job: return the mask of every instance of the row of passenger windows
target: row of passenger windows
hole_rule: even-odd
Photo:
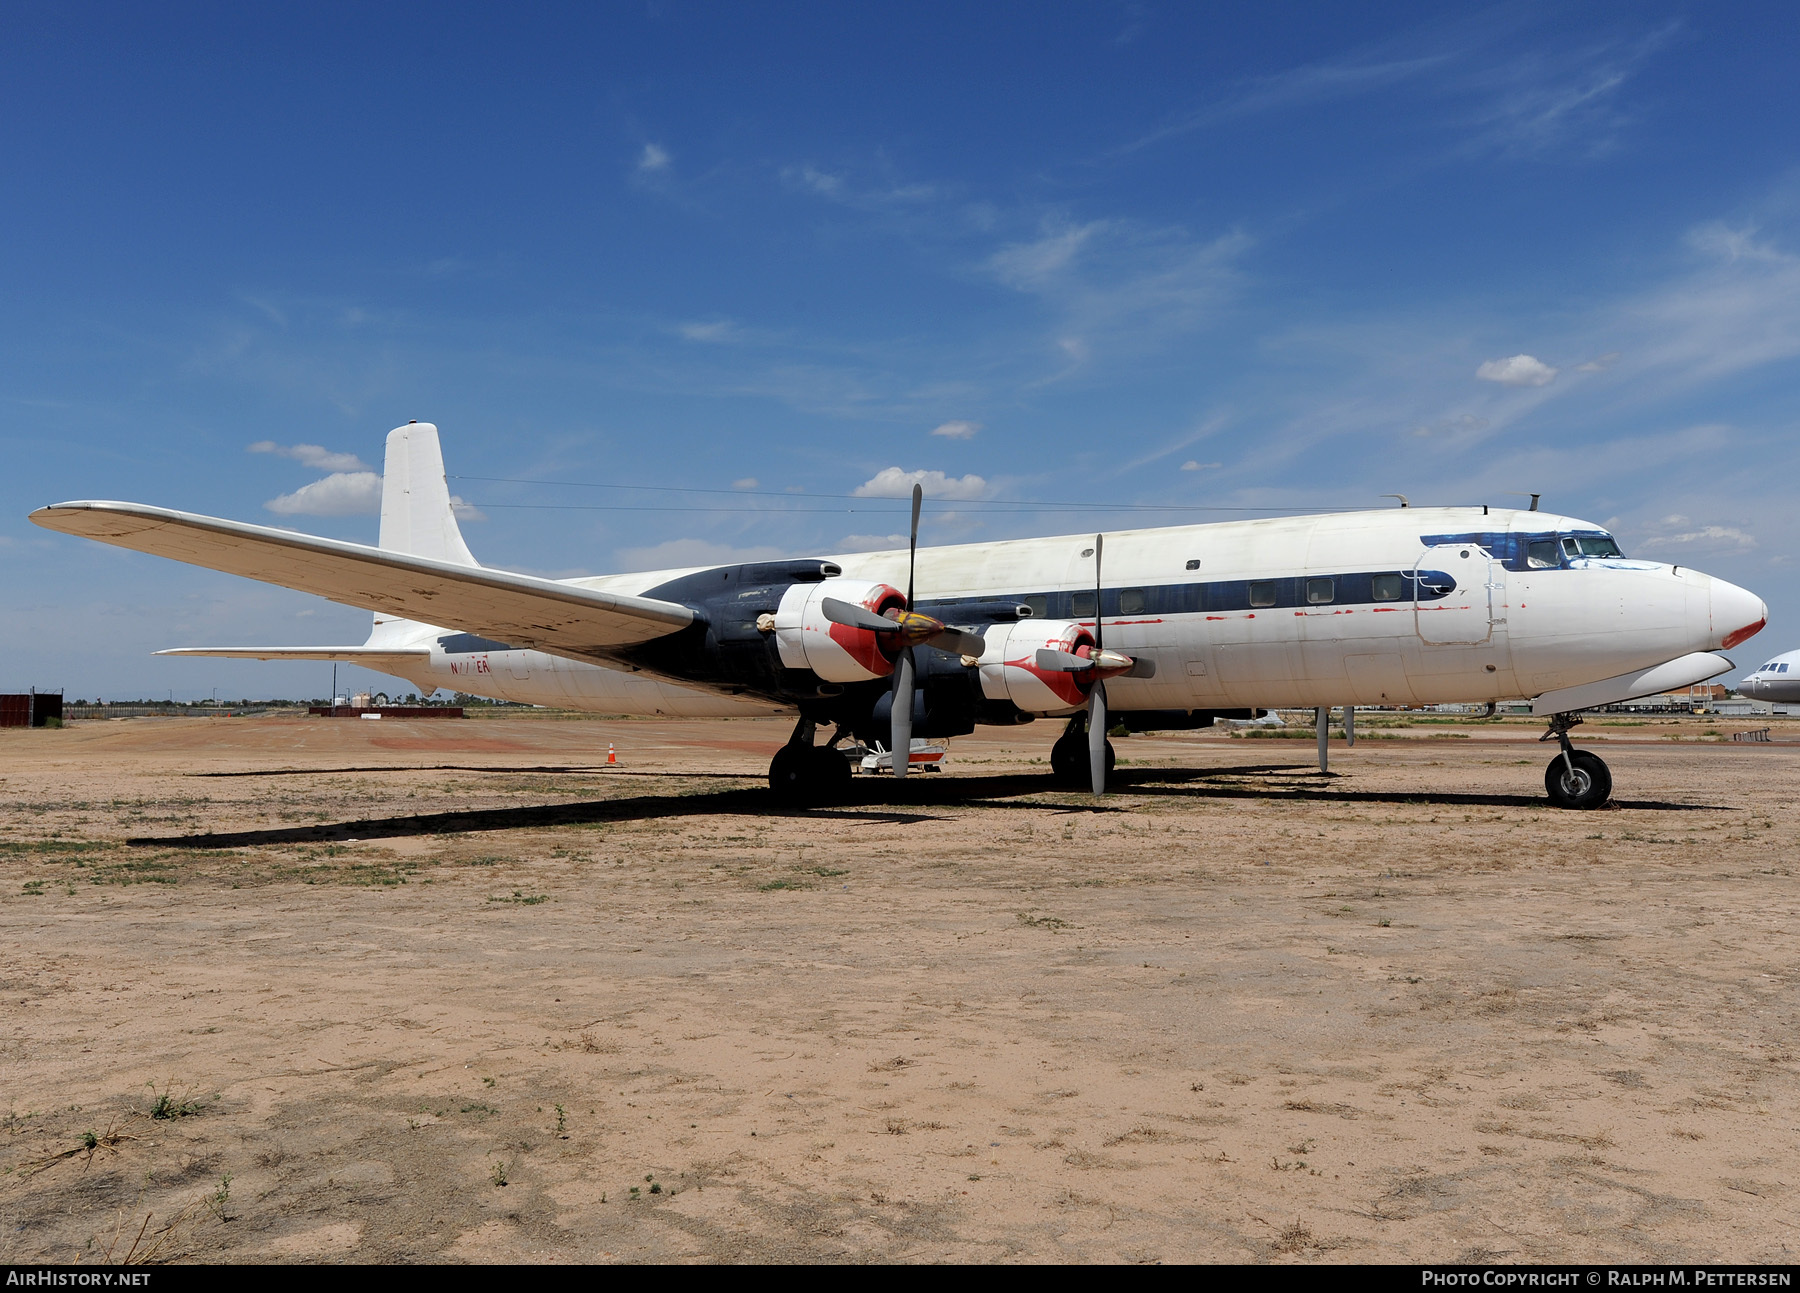
[[[1301,586],[1296,591],[1308,605],[1328,605],[1337,601],[1338,581],[1335,577],[1312,577],[1295,581]],[[1371,601],[1395,602],[1407,596],[1409,579],[1399,572],[1370,575]],[[1252,609],[1281,606],[1280,586],[1290,581],[1267,580],[1248,582],[1248,604]],[[1108,613],[1123,616],[1145,613],[1151,609],[1149,591],[1142,588],[1125,588],[1118,591],[1117,610]],[[1096,611],[1095,592],[1081,589],[1069,594],[1067,615],[1078,619],[1094,617]],[[1041,618],[1049,613],[1050,597],[1033,594],[1022,599],[1032,616]]]

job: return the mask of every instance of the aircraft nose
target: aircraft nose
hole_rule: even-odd
[[[1712,636],[1720,649],[1729,649],[1749,639],[1766,626],[1767,608],[1763,600],[1747,590],[1723,580],[1711,579],[1710,590]]]

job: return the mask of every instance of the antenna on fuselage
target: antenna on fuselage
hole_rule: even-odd
[[[1528,511],[1535,512],[1540,510],[1539,505],[1541,494],[1535,492],[1527,494],[1522,491],[1507,491],[1508,495],[1526,497],[1527,496],[1531,499]]]
[[[1383,497],[1392,497],[1398,499],[1401,508],[1406,508],[1410,507],[1409,499],[1404,494],[1392,493],[1380,495]]]

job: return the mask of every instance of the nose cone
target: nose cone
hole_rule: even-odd
[[[1749,639],[1766,626],[1767,608],[1763,600],[1747,590],[1722,580],[1712,578],[1710,586],[1711,617],[1712,633],[1719,649],[1729,649]]]

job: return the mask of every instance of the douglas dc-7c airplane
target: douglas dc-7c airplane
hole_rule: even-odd
[[[553,581],[481,566],[466,548],[453,513],[435,426],[414,422],[389,433],[377,547],[137,504],[101,501],[59,503],[30,515],[39,526],[300,590],[375,612],[372,634],[360,647],[188,647],[163,654],[349,661],[408,680],[426,694],[440,685],[493,698],[613,713],[683,716],[796,715],[795,729],[769,770],[773,790],[792,803],[844,798],[851,774],[839,742],[885,740],[895,776],[906,775],[913,737],[948,737],[1048,716],[1068,719],[1051,757],[1054,775],[1102,793],[1113,762],[1109,724],[1147,731],[1197,727],[1279,706],[1327,708],[1529,699],[1561,747],[1545,771],[1549,797],[1564,808],[1597,808],[1612,792],[1607,765],[1567,736],[1582,710],[1688,685],[1734,668],[1721,654],[1762,629],[1767,607],[1751,592],[1691,569],[1627,559],[1600,526],[1547,513],[1483,507],[1417,508],[1230,522],[917,549],[920,491],[914,490],[910,549]],[[821,724],[835,729],[826,745],[814,744]]]

